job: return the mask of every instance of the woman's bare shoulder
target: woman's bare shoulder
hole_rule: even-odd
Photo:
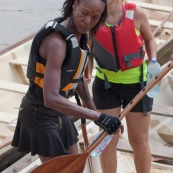
[[[140,19],[146,18],[147,17],[145,12],[144,9],[140,8],[142,7],[136,6],[135,14],[135,18]]]
[[[51,52],[55,52],[54,53],[58,50],[60,51],[58,52],[63,51],[66,49],[66,42],[64,38],[60,33],[56,32],[53,32],[51,33],[44,38],[40,46],[40,50],[39,51],[42,56],[42,57],[47,59],[47,55]]]

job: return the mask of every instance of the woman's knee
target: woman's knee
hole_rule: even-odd
[[[51,159],[55,158],[53,157],[44,157],[39,155],[39,157],[42,163],[44,163]]]
[[[130,145],[132,146],[133,150],[146,150],[144,149],[148,148],[149,144],[148,143],[148,137],[143,137],[143,138],[129,139]]]
[[[79,153],[77,143],[75,143],[75,144],[69,147],[69,149],[67,149],[68,154],[78,154]]]

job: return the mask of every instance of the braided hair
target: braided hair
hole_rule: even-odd
[[[75,0],[65,0],[65,1],[61,10],[62,14],[62,16],[64,20],[72,16],[73,12],[73,8],[72,7],[74,3]],[[102,13],[100,18],[97,24],[91,29],[91,33],[93,34],[97,34],[96,33],[102,21],[103,22],[107,16],[107,0],[100,0],[104,2],[105,6],[103,13]],[[77,0],[78,3],[81,3],[79,2],[83,0]]]

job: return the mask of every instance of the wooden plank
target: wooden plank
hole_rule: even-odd
[[[11,82],[5,81],[0,80],[0,89],[3,90],[12,91],[13,92],[25,94],[27,91],[29,86],[28,85]]]
[[[134,1],[133,0],[130,2],[134,2],[136,5],[141,7],[145,9],[153,10],[165,12],[171,12],[173,8],[168,6],[153,4],[154,3],[149,3]]]
[[[38,155],[32,156],[31,158],[31,153],[29,153],[27,154],[16,162],[11,165],[11,166],[6,169],[2,171],[2,173],[17,172],[19,172],[20,171],[33,162],[38,159]]]
[[[17,58],[9,61],[9,64],[12,65],[20,65],[27,66],[28,64],[28,58],[23,58],[19,57],[21,58]]]
[[[0,115],[0,122],[9,123],[13,121],[17,118],[18,115],[12,113],[2,112],[1,110]]]
[[[160,21],[149,19],[149,21],[150,25],[155,27],[159,26],[162,22]],[[171,22],[166,22],[162,27],[162,28],[167,29],[173,29],[173,23]]]
[[[152,156],[157,157],[165,158],[168,159],[173,158],[173,151],[172,147],[160,146],[154,146],[150,144],[150,147]],[[120,151],[129,153],[133,153],[133,151],[129,143],[126,139],[119,139],[118,145],[117,146],[117,150]]]
[[[12,121],[8,123],[8,128],[12,131],[14,132],[17,124],[17,118]]]
[[[152,114],[157,115],[169,117],[173,117],[173,106],[169,106],[161,105],[154,104],[153,107]]]
[[[173,52],[172,53],[173,47],[173,37],[171,34],[169,39],[168,37],[167,41],[166,39],[164,43],[158,46],[157,51],[157,58],[160,65],[164,65],[165,63],[170,61],[170,56],[171,56]]]
[[[1,144],[0,142],[0,149],[1,149],[11,144],[12,138],[13,140],[13,135],[6,137],[2,142]]]
[[[15,148],[11,146],[11,144],[7,145],[6,146],[1,148],[0,151],[0,160],[2,160],[2,158],[11,152],[15,150]]]
[[[169,19],[172,15],[173,14],[173,10],[169,13],[168,17],[167,15],[165,19],[164,17],[164,20],[159,24],[161,25],[157,26],[157,28],[153,31],[153,35],[156,36],[160,29],[163,28],[164,25]]]
[[[23,68],[21,67],[23,66],[27,66],[28,62],[28,58],[23,58],[19,57],[21,58],[16,58],[12,60],[9,61],[9,64],[14,68],[15,68],[19,75],[23,83],[24,84],[28,84],[28,78],[27,80],[26,75]]]

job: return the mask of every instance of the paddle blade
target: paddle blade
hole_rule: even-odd
[[[83,153],[85,154],[69,155],[68,155],[57,157],[46,162],[41,165],[32,171],[31,173],[70,173],[68,172],[75,173],[82,173],[84,169],[87,158],[89,154],[90,153]]]

